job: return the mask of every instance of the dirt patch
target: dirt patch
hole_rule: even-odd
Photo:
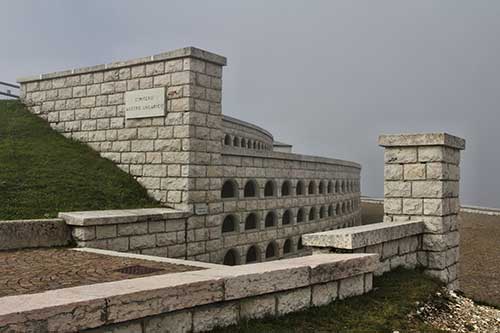
[[[500,216],[495,216],[473,213],[466,213],[462,212],[460,215],[459,227],[460,233],[460,259],[459,270],[460,288],[467,296],[477,301],[483,302],[500,307]]]

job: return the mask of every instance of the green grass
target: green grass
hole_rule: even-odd
[[[336,301],[326,306],[313,308],[300,312],[273,319],[255,320],[243,322],[238,325],[216,330],[220,333],[245,332],[249,333],[258,332],[360,332],[441,332],[414,318],[410,320],[408,314],[417,308],[417,301],[422,302],[432,295],[441,287],[440,283],[424,275],[420,272],[399,269],[374,280],[374,290],[367,294],[340,301]]]
[[[149,198],[145,190],[132,177],[115,166],[112,162],[102,158],[94,151],[87,146],[65,138],[51,129],[45,121],[29,113],[19,101],[0,100],[0,219],[19,219],[55,217],[60,211],[93,210],[139,208],[159,206],[155,201]]]

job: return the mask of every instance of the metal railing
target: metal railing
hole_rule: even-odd
[[[3,88],[4,88],[5,89],[0,90],[0,95],[1,95],[13,98],[19,98],[19,95],[14,93],[10,88],[20,89],[20,86],[13,84],[1,81],[0,82],[0,89]],[[8,87],[6,88],[3,87]]]

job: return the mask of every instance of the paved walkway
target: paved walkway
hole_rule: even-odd
[[[119,257],[72,250],[70,249],[59,248],[57,249],[41,249],[10,251],[0,252],[0,297],[43,292],[49,290],[106,282],[163,274],[197,270],[203,268],[129,258]],[[128,273],[116,270],[127,268]],[[148,268],[146,273],[144,274],[144,268]]]

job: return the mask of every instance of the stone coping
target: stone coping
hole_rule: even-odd
[[[106,70],[109,69],[115,69],[134,65],[138,65],[167,60],[189,57],[195,58],[214,63],[223,66],[227,65],[227,60],[225,57],[194,47],[186,47],[161,53],[156,55],[123,61],[118,61],[107,64],[103,64],[94,66],[78,68],[74,69],[32,76],[18,78],[17,83],[23,83],[48,79],[88,73]]]
[[[122,252],[118,252],[109,250],[105,250],[92,248],[74,248],[70,250],[77,251],[88,252],[93,253],[112,256],[125,258],[129,258],[160,262],[168,263],[172,264],[181,265],[191,266],[203,268],[223,268],[226,266],[217,264],[186,260],[182,259],[178,259],[170,258],[139,254]]]
[[[302,238],[304,246],[317,247],[323,247],[345,249],[353,250],[368,246],[416,235],[423,233],[424,229],[424,221],[406,221],[404,222],[385,222],[329,231],[303,235]]]
[[[54,290],[38,294],[11,296],[0,298],[0,327],[9,325],[14,326],[33,321],[41,322],[46,320],[49,331],[77,331],[101,326],[204,305],[299,288],[315,284],[333,281],[375,271],[378,264],[378,254],[322,254],[311,256],[270,262],[231,267],[227,266],[205,270],[154,276]]]
[[[273,141],[274,141],[273,135],[268,131],[259,126],[253,124],[242,120],[225,115],[223,115],[222,118],[223,122],[229,122],[238,125],[250,128],[258,131],[267,136]]]
[[[294,161],[316,163],[320,163],[340,166],[351,167],[358,169],[361,169],[361,165],[354,162],[336,159],[315,156],[290,153],[278,152],[266,150],[257,150],[236,148],[227,146],[223,146],[222,155],[233,156],[249,157],[253,157],[273,159],[290,161]]]
[[[456,136],[451,135],[447,133],[430,133],[426,134],[407,134],[385,135],[380,135],[378,142],[380,146],[387,147],[394,147],[417,146],[445,146],[462,150],[465,149],[465,140]]]
[[[361,201],[363,202],[379,204],[383,204],[384,200],[383,198],[377,198],[371,197],[361,196]]]
[[[148,208],[144,209],[113,210],[91,211],[69,212],[59,213],[59,218],[63,219],[68,225],[85,226],[130,223],[151,219],[178,219],[187,217],[192,214],[189,212],[167,208]]]
[[[496,216],[500,216],[500,208],[488,207],[468,205],[461,205],[460,207],[460,211],[462,212],[469,213],[473,213],[487,215]],[[378,204],[383,205],[385,199],[381,198],[375,198],[363,196],[361,196],[361,200],[362,202]]]
[[[475,206],[461,206],[460,212],[461,211],[462,212],[476,214],[480,214],[494,216],[500,216],[500,209],[496,208],[479,207]]]

